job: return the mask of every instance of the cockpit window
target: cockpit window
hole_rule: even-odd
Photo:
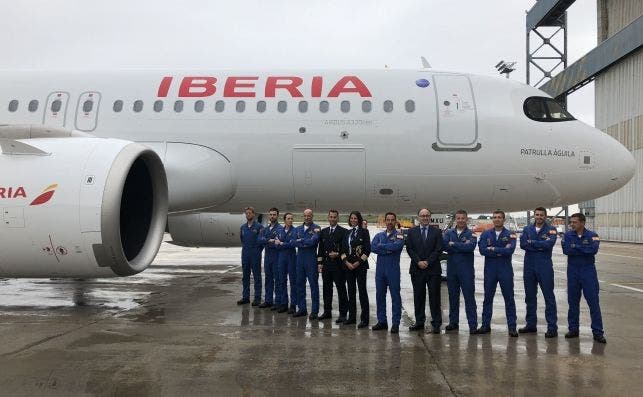
[[[525,115],[533,120],[543,122],[554,122],[574,120],[574,117],[569,113],[557,102],[553,98],[539,97],[530,97],[525,100],[523,107]]]

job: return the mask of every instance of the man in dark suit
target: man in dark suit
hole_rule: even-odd
[[[338,225],[338,218],[339,214],[337,210],[331,209],[328,214],[329,227],[322,229],[318,249],[318,270],[322,273],[324,310],[319,320],[329,319],[332,318],[333,282],[337,290],[339,305],[339,317],[335,323],[342,323],[346,320],[346,316],[348,309],[348,302],[345,277],[340,256],[340,248],[345,235],[346,229]]]
[[[426,290],[428,286],[429,294],[429,303],[432,320],[431,322],[433,334],[439,334],[442,322],[440,289],[441,285],[441,269],[439,257],[442,252],[443,241],[441,232],[429,225],[431,212],[424,207],[418,213],[420,225],[409,230],[406,243],[407,252],[411,259],[409,271],[414,291],[414,302],[416,323],[408,329],[412,331],[424,329],[426,316],[425,315]]]

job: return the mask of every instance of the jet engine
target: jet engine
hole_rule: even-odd
[[[165,171],[160,158],[152,149],[128,141],[87,137],[57,137],[18,139],[4,134],[0,141],[0,208],[1,212],[0,239],[0,277],[94,277],[125,276],[135,274],[147,268],[153,260],[160,246],[165,228],[168,206],[168,189]]]

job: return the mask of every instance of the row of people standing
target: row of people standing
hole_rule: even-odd
[[[254,209],[246,208],[247,223],[241,226],[243,280],[243,295],[238,304],[250,304],[249,287],[250,273],[254,275],[255,287],[253,305],[291,314],[296,317],[307,316],[306,281],[310,286],[312,304],[309,320],[324,320],[332,317],[333,285],[337,291],[340,312],[336,323],[347,325],[356,324],[356,303],[358,290],[361,310],[359,328],[369,326],[369,300],[366,287],[368,260],[371,251],[377,255],[376,280],[377,321],[372,330],[388,329],[386,310],[387,289],[392,299],[392,333],[398,333],[401,315],[400,276],[400,255],[404,245],[411,260],[409,270],[414,292],[415,322],[409,330],[425,330],[425,308],[428,289],[432,333],[440,333],[442,322],[440,253],[448,252],[447,280],[449,300],[449,322],[445,330],[450,331],[459,329],[459,306],[460,292],[464,297],[466,315],[471,335],[489,333],[495,292],[499,283],[504,300],[509,336],[536,332],[536,294],[539,285],[546,300],[547,338],[557,337],[557,320],[553,278],[552,249],[556,242],[556,230],[546,223],[546,209],[538,207],[535,211],[535,223],[524,228],[519,244],[526,253],[523,274],[527,311],[526,326],[517,331],[514,295],[512,257],[516,247],[517,236],[504,227],[505,215],[501,210],[493,213],[494,228],[483,233],[478,241],[467,225],[468,216],[465,210],[456,211],[454,228],[442,233],[429,225],[431,212],[426,208],[418,212],[419,226],[409,230],[406,236],[394,227],[397,222],[395,214],[390,212],[385,215],[386,230],[377,234],[372,241],[359,212],[350,212],[348,230],[338,225],[338,211],[330,210],[328,214],[329,227],[322,229],[312,222],[313,214],[311,209],[304,210],[304,224],[294,228],[292,213],[285,214],[283,227],[278,222],[279,211],[273,207],[269,212],[270,224],[264,227],[255,221]],[[598,235],[584,228],[584,215],[575,213],[572,217],[572,230],[566,234],[562,242],[564,254],[568,255],[568,273],[569,331],[565,336],[569,338],[578,337],[580,295],[582,290],[590,307],[594,339],[605,344],[598,300],[598,284],[594,262],[599,242]],[[475,296],[474,253],[476,246],[485,258],[482,324],[478,329]],[[266,250],[264,263],[266,280],[265,302],[261,303],[261,250],[264,246]],[[318,273],[322,273],[324,306],[320,316]],[[288,298],[287,284],[290,284],[290,302]]]

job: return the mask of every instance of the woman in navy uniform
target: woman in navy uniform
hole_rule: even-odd
[[[361,310],[360,322],[357,328],[363,328],[369,326],[369,300],[366,285],[366,281],[367,271],[369,267],[368,262],[368,258],[371,250],[370,241],[370,236],[368,229],[362,228],[363,220],[360,212],[354,211],[349,214],[349,223],[350,229],[347,230],[342,243],[341,252],[341,258],[345,267],[347,287],[348,287],[348,306],[349,312],[348,317],[344,324],[349,325],[356,323],[356,284],[359,291],[359,295]]]

